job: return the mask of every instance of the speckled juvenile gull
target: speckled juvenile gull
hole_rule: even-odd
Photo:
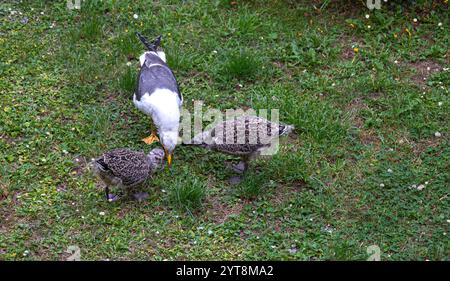
[[[249,159],[250,160],[258,156],[273,143],[274,139],[284,135],[288,135],[295,127],[292,125],[278,124],[261,117],[253,116],[241,116],[218,123],[212,128],[194,137],[189,145],[200,146],[215,151],[241,157],[244,164],[243,171],[247,171]]]
[[[101,180],[106,184],[105,191],[107,199],[109,199],[109,186],[118,186],[127,189],[138,185],[145,181],[151,174],[162,168],[164,159],[164,152],[161,148],[156,148],[150,151],[148,155],[142,152],[139,152],[124,148],[119,148],[106,152],[98,158],[93,161],[94,172],[98,175]]]

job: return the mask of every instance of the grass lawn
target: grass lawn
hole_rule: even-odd
[[[0,260],[66,260],[70,255],[69,246],[79,247],[82,260],[366,260],[369,245],[379,246],[382,260],[449,260],[449,106],[448,1],[422,1],[414,6],[389,6],[382,1],[382,9],[370,11],[359,1],[154,1],[89,0],[81,3],[81,9],[68,10],[65,1],[9,1],[0,5]],[[192,112],[195,100],[202,100],[205,108],[235,108],[280,109],[280,121],[296,126],[295,136],[284,139],[278,155],[252,162],[250,172],[238,186],[231,186],[227,179],[235,174],[225,164],[237,162],[237,158],[190,147],[176,147],[172,169],[157,174],[141,188],[151,194],[144,202],[125,200],[109,203],[104,199],[103,186],[88,167],[91,159],[110,149],[124,147],[146,151],[150,148],[140,140],[150,134],[150,119],[135,108],[131,99],[139,66],[138,57],[145,50],[135,35],[136,30],[151,38],[163,34],[162,44],[185,99],[184,108]]]

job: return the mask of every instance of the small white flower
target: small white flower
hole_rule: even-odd
[[[212,230],[208,230],[207,234],[208,232],[208,235],[212,235],[213,233],[213,231]]]
[[[41,15],[44,15],[44,12],[40,12]]]
[[[388,173],[392,173],[394,171],[392,169],[388,169],[387,171]]]
[[[439,132],[436,132],[434,133],[435,137],[440,137],[443,135]]]
[[[131,66],[132,64],[129,60],[126,64],[127,66]]]
[[[371,29],[371,25],[368,25],[367,28],[370,29]]]
[[[382,183],[381,182],[380,187],[384,188],[382,187],[384,187],[386,186]]]
[[[30,250],[26,250],[23,252],[23,256],[28,256],[30,252],[28,251]]]
[[[418,191],[419,189],[419,191],[424,189],[425,187],[425,185],[422,185],[422,184],[418,186],[417,189]]]
[[[134,19],[138,19],[139,16],[136,14],[134,14],[133,17]]]
[[[398,61],[396,60],[393,62],[396,64],[398,64]]]
[[[275,245],[271,245],[271,248],[274,249],[277,247]]]
[[[430,71],[432,69],[429,67],[427,67],[427,71]]]
[[[442,22],[439,22],[438,25],[440,28],[442,26]]]
[[[413,22],[417,22],[418,21],[416,17],[415,19],[414,17]]]
[[[427,181],[426,180],[425,185],[428,185],[430,183]]]
[[[100,212],[99,213],[100,216],[104,216],[105,214],[106,213],[102,211]]]
[[[162,189],[161,192],[166,193],[166,190],[164,189]]]
[[[370,17],[369,13],[368,15],[367,13],[365,16],[366,19],[369,19]]]
[[[442,106],[443,104],[443,102],[438,102],[438,106]]]
[[[215,54],[219,53],[215,50],[211,51]]]

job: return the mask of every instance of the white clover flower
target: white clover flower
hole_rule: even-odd
[[[414,22],[416,23],[418,21],[417,18],[414,18],[413,21]]]
[[[422,185],[422,184],[418,186],[417,189],[418,191],[419,189],[419,191],[424,189],[425,187],[425,185]]]
[[[102,211],[100,212],[99,213],[100,216],[104,216],[105,214],[106,213]]]
[[[393,62],[396,64],[398,64],[398,61],[396,60]]]
[[[369,19],[370,17],[369,13],[368,15],[367,13],[365,16],[366,19]]]
[[[134,19],[138,19],[139,16],[136,14],[134,14],[133,17]]]
[[[127,66],[131,66],[132,64],[129,60],[126,64]]]
[[[439,22],[438,25],[440,28],[442,26],[442,22]]]
[[[208,230],[207,234],[208,232],[208,235],[212,235],[213,233],[213,231],[212,230]]]
[[[437,132],[434,133],[435,137],[440,137],[443,135],[441,133],[437,131]]]
[[[438,106],[442,106],[443,104],[443,102],[438,102]]]
[[[211,51],[215,54],[219,53],[215,50]]]
[[[383,188],[384,186],[385,188],[385,186],[382,182],[379,186]]]
[[[371,29],[371,25],[368,25],[367,28],[370,29]]]
[[[387,171],[388,173],[392,173],[394,171],[392,169],[388,169]]]

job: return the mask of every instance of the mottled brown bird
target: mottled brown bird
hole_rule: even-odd
[[[211,150],[241,157],[244,166],[242,172],[246,171],[248,167],[248,161],[260,155],[264,150],[269,148],[278,137],[289,134],[294,129],[293,125],[278,124],[261,117],[253,116],[241,116],[218,123],[212,128],[194,137],[188,145],[200,146]]]
[[[105,190],[107,200],[109,200],[109,186],[118,186],[127,189],[138,185],[145,181],[152,173],[163,167],[164,157],[164,152],[161,148],[156,148],[150,151],[148,155],[142,152],[139,152],[124,148],[119,148],[106,152],[93,162],[94,171],[106,185]]]

